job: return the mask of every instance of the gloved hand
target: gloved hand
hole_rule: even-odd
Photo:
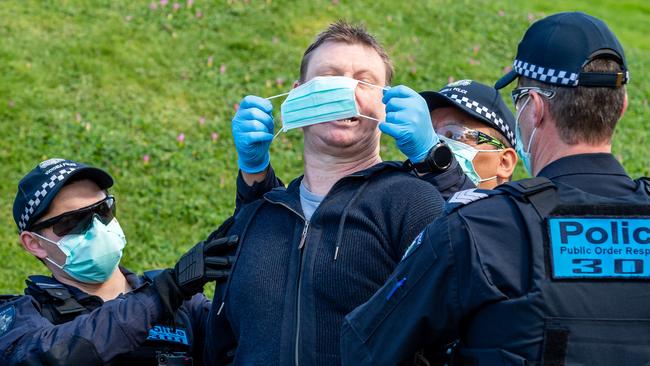
[[[183,301],[202,291],[205,284],[211,281],[223,282],[229,277],[231,265],[234,261],[234,256],[229,255],[238,244],[238,237],[235,235],[207,241],[200,242],[182,256],[173,269],[167,269],[154,278],[153,285],[158,291],[168,313],[173,313],[181,305]]]
[[[400,85],[384,91],[384,95],[382,101],[386,106],[386,115],[385,122],[379,123],[379,128],[382,132],[395,138],[397,146],[403,154],[405,154],[411,162],[417,163],[423,161],[426,157],[430,149],[440,141],[433,128],[428,107],[425,100],[415,91],[403,85]]]
[[[233,137],[238,156],[238,165],[241,170],[246,173],[252,174],[261,172],[265,170],[269,164],[270,158],[269,150],[273,135],[274,123],[272,113],[273,106],[270,101],[260,97],[249,95],[244,98],[240,103],[239,108],[232,121],[232,129]]]

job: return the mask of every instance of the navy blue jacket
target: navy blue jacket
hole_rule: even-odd
[[[543,312],[555,306],[553,313],[574,317],[609,318],[600,325],[617,318],[629,326],[620,328],[628,333],[612,336],[624,343],[650,348],[650,326],[639,325],[632,329],[629,318],[650,319],[650,288],[637,281],[623,283],[578,281],[558,283],[544,277],[545,260],[538,260],[545,249],[539,241],[531,243],[524,216],[510,196],[493,191],[473,190],[452,198],[447,207],[449,214],[429,225],[415,241],[386,283],[370,300],[357,308],[346,317],[342,330],[341,351],[344,365],[397,365],[409,362],[417,351],[424,348],[436,353],[455,340],[460,339],[459,349],[472,349],[472,365],[524,365],[526,361],[540,362],[549,317]],[[539,174],[555,184],[558,195],[571,204],[591,203],[600,199],[604,201],[616,199],[633,204],[650,204],[649,195],[643,185],[629,178],[621,165],[609,154],[584,154],[562,158],[546,166]],[[568,330],[560,326],[548,346],[561,345]],[[540,292],[553,293],[565,291],[565,296],[551,297],[540,303],[532,301]],[[596,335],[606,339],[608,335],[592,331],[591,347],[609,347],[620,342],[595,344]],[[561,350],[546,356],[562,359]],[[624,357],[622,352],[613,352],[613,357]],[[542,291],[535,283],[543,283]],[[568,308],[563,301],[572,303]],[[589,293],[597,295],[595,300]]]
[[[120,267],[134,291],[105,302],[76,288],[62,284],[53,278],[46,277],[52,285],[63,285],[78,303],[90,310],[62,324],[54,325],[42,314],[39,302],[33,297],[28,295],[16,297],[0,304],[0,365],[27,364],[85,365],[106,364],[129,364],[119,360],[120,356],[138,349],[150,337],[157,337],[166,332],[163,324],[164,310],[158,294],[148,282]],[[188,314],[192,332],[174,332],[188,337],[187,341],[194,346],[193,352],[198,363],[201,357],[205,323],[211,302],[201,294],[197,294],[191,300],[184,302],[178,311]],[[158,364],[152,359],[152,364]]]
[[[300,204],[299,187],[302,177],[296,179],[286,188],[276,188],[264,195],[264,199],[242,206],[229,233],[241,236],[237,256],[228,284],[217,286],[207,327],[204,359],[206,363],[218,365],[225,354],[236,344],[235,365],[335,365],[340,363],[340,327],[346,314],[371,296],[384,282],[398,262],[407,246],[426,224],[441,214],[444,201],[432,185],[403,170],[400,163],[380,163],[373,167],[344,177],[335,184],[314,213],[310,222],[305,222]]]
[[[441,195],[444,200],[448,199],[456,192],[468,189],[475,188],[473,182],[465,175],[456,159],[454,158],[449,168],[443,172],[439,173],[431,173],[423,175],[420,178],[432,184]],[[284,187],[282,181],[276,176],[273,167],[269,165],[265,179],[250,186],[244,181],[240,171],[237,178],[237,185],[236,206],[238,209],[242,205],[250,203],[263,197],[265,193],[276,187]],[[401,162],[391,162],[389,163],[397,166]]]

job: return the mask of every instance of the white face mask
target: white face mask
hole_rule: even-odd
[[[491,150],[477,149],[465,143],[451,139],[442,135],[438,135],[440,139],[446,143],[449,146],[460,165],[463,171],[477,187],[480,183],[498,178],[496,175],[488,178],[481,178],[477,172],[473,164],[473,161],[476,155],[480,152],[498,152],[503,151],[503,149]]]

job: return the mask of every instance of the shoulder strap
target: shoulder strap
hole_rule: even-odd
[[[547,178],[543,177],[535,177],[516,181],[508,182],[495,188],[495,190],[500,190],[521,201],[531,204],[541,219],[548,215],[556,206],[558,202],[557,192],[557,188],[554,183]]]
[[[42,311],[42,315],[55,324],[59,324],[64,322],[68,319],[73,318],[87,311],[87,309],[77,302],[66,287],[51,278],[44,276],[30,276],[26,282],[28,286],[25,290],[25,294],[29,295],[38,301],[41,306]]]
[[[144,272],[142,277],[145,282],[152,283],[155,277],[156,277],[161,273],[164,271],[161,269],[156,269],[154,270],[149,270]]]
[[[6,295],[0,295],[0,305],[1,307],[3,303],[11,301],[20,297],[20,295],[4,294]]]

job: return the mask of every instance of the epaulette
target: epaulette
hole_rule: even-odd
[[[644,185],[647,193],[650,194],[650,177],[641,177],[636,180],[639,182],[639,183]]]
[[[471,203],[488,197],[493,195],[502,194],[497,191],[481,189],[477,188],[473,188],[457,192],[449,198],[445,205],[445,209],[446,213],[450,213],[461,207]]]
[[[161,269],[156,269],[154,270],[148,270],[144,272],[142,277],[144,281],[148,283],[152,283],[155,277],[156,277],[165,270]]]
[[[6,294],[4,295],[0,295],[0,306],[5,303],[13,300],[18,298],[22,296],[23,295]]]

